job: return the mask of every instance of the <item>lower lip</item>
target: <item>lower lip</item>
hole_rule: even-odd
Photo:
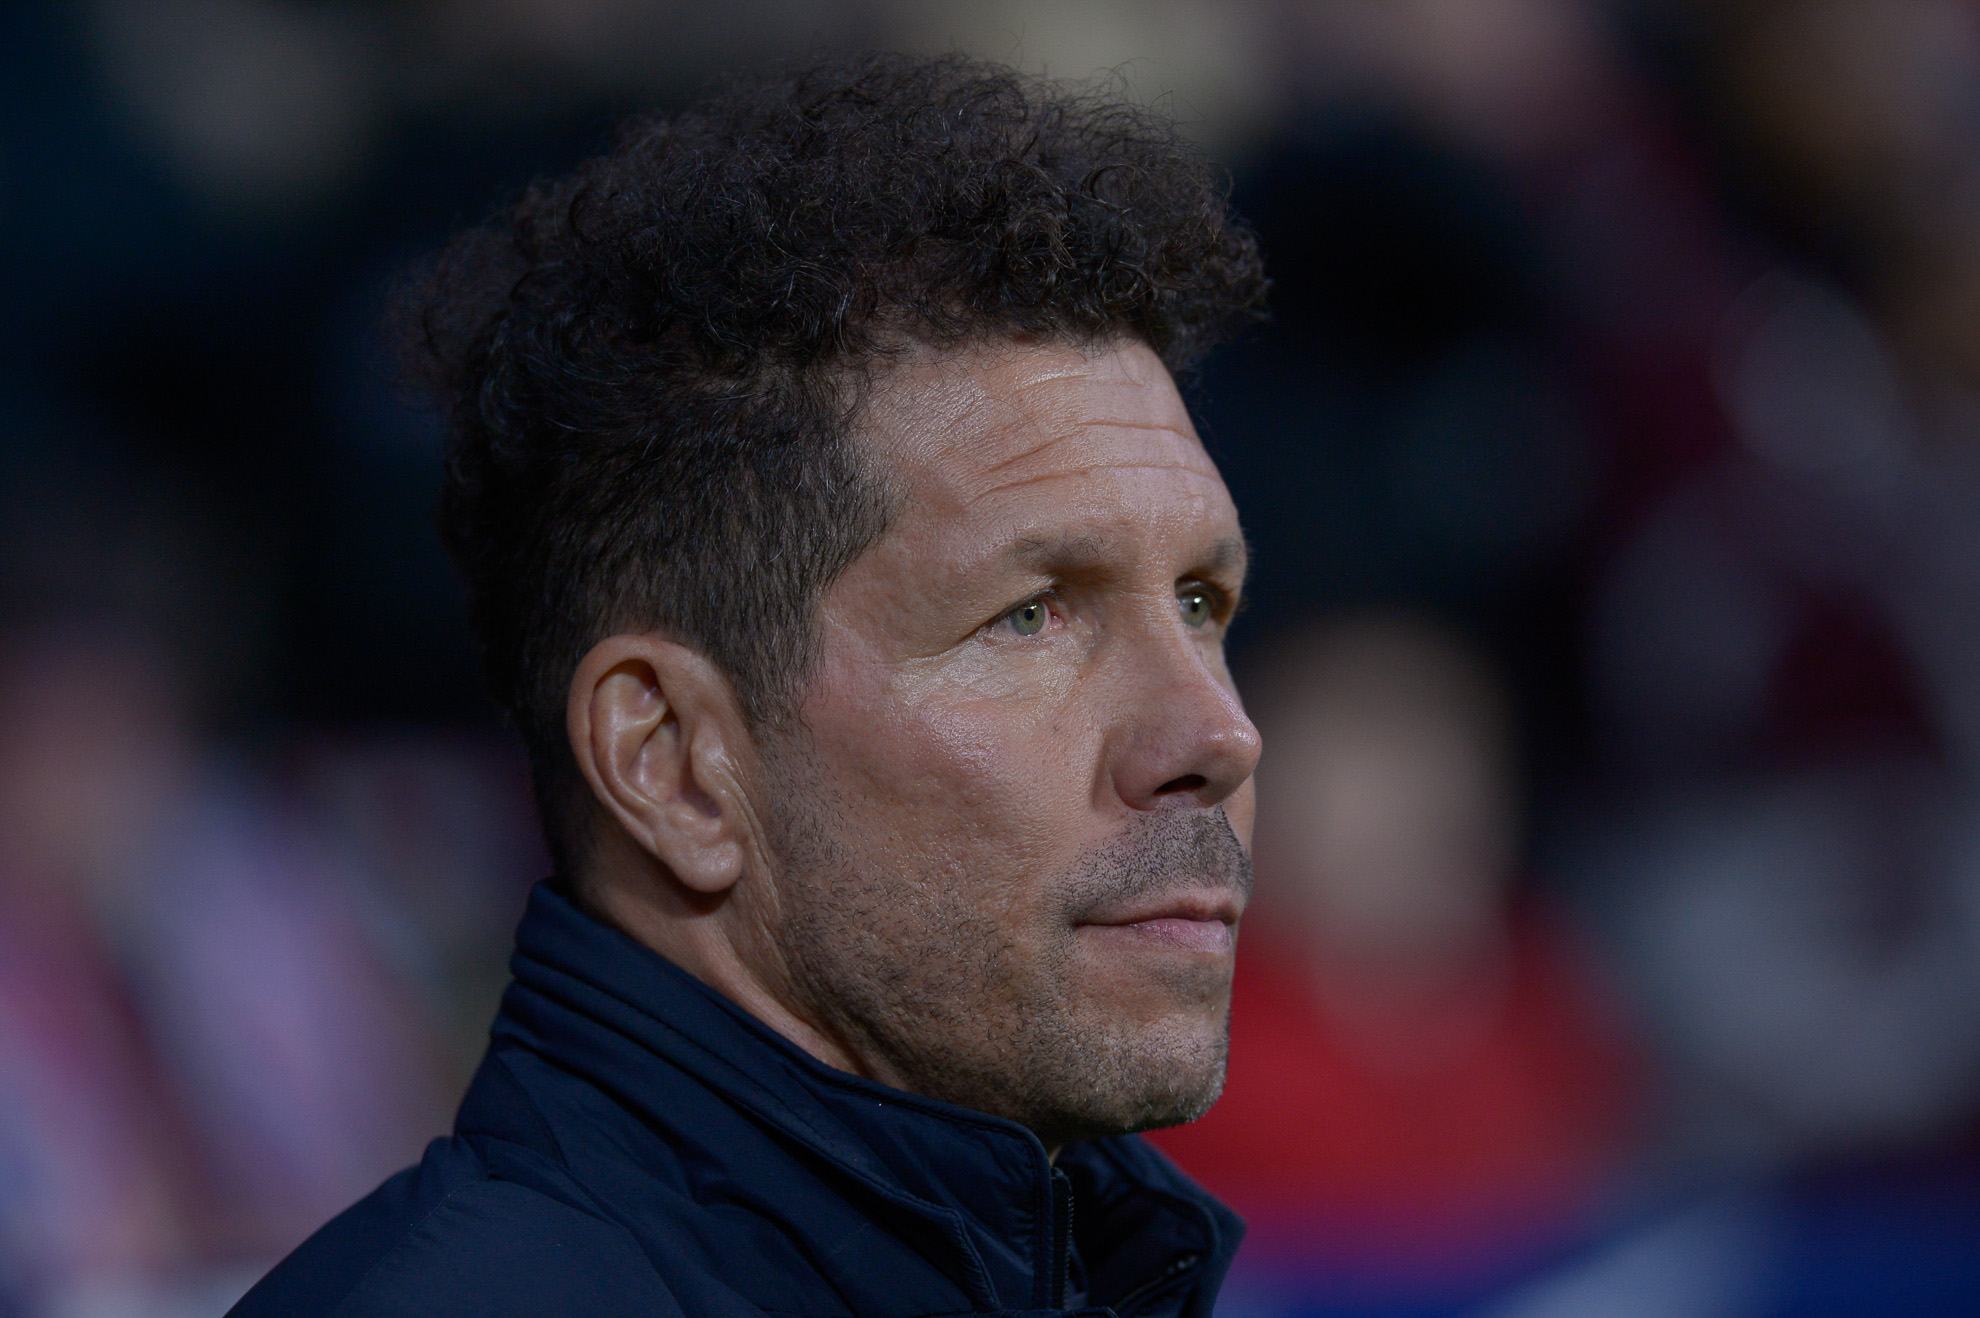
[[[1111,936],[1129,938],[1199,953],[1220,954],[1229,952],[1233,945],[1231,928],[1220,920],[1200,920],[1166,917],[1124,924],[1091,925],[1086,928],[1102,931]]]

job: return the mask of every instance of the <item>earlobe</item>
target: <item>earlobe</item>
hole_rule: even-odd
[[[724,892],[738,881],[744,869],[746,818],[733,741],[746,734],[727,679],[702,656],[677,643],[650,634],[611,637],[595,646],[580,664],[570,689],[567,718],[572,751],[591,789],[619,829],[685,887],[708,896]]]

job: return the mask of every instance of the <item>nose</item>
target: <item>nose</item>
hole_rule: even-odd
[[[1260,756],[1261,740],[1218,661],[1195,639],[1172,634],[1158,641],[1152,638],[1135,647],[1130,680],[1124,682],[1109,762],[1114,790],[1123,803],[1134,809],[1208,808],[1224,802],[1250,778]]]

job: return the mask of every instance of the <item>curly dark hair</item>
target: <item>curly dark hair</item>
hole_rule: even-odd
[[[732,680],[746,715],[759,731],[787,718],[812,660],[817,597],[887,526],[888,487],[852,440],[869,371],[907,344],[952,348],[982,338],[1144,341],[1177,373],[1262,308],[1265,282],[1254,236],[1230,213],[1224,181],[1159,117],[1132,105],[967,59],[872,54],[736,82],[692,111],[630,119],[611,149],[566,177],[538,183],[492,221],[459,237],[402,295],[395,318],[414,373],[442,402],[453,432],[438,520],[463,578],[492,693],[527,740],[550,844],[563,874],[575,873],[589,801],[565,738],[566,684],[588,647],[616,631],[662,628],[706,653]]]

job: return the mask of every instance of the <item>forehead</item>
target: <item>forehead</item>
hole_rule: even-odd
[[[863,438],[903,497],[900,522],[956,523],[990,516],[1076,514],[1156,522],[1235,521],[1228,494],[1193,426],[1172,378],[1151,349],[1141,344],[997,343],[902,361],[877,380],[862,426]]]

